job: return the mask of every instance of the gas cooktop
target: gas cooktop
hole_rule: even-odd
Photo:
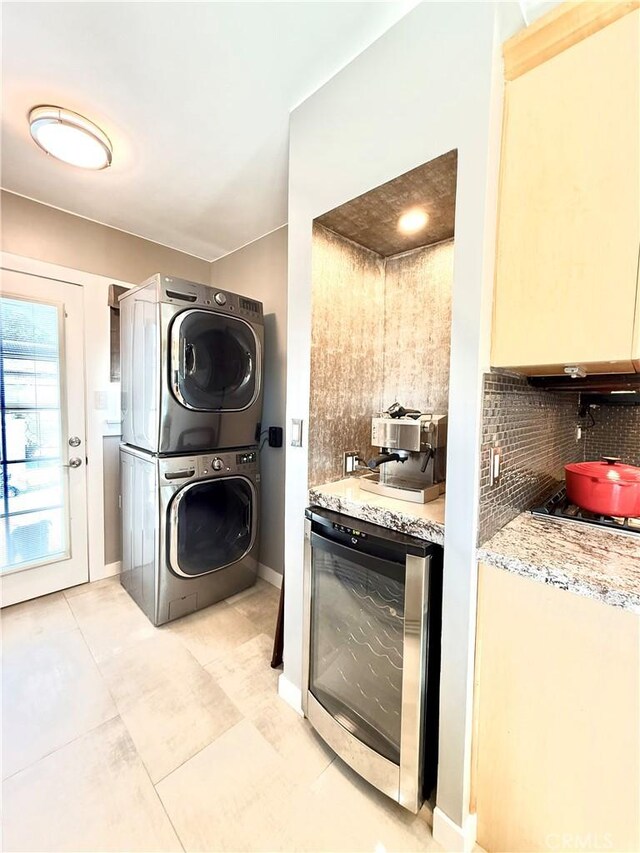
[[[557,520],[594,525],[623,533],[640,535],[640,518],[621,518],[594,514],[571,503],[567,496],[564,484],[540,506],[531,509],[532,514],[541,517],[551,517]]]

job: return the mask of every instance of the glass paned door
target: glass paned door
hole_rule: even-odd
[[[77,286],[3,269],[0,303],[0,568],[3,606],[83,582],[88,579],[87,555],[84,410],[84,387],[82,290]]]
[[[398,763],[400,758],[401,702],[402,693],[405,569],[404,565],[368,556],[316,537],[313,544],[310,677],[309,689],[332,716],[360,740],[391,761]]]
[[[174,384],[174,392],[178,400],[185,406],[196,410],[217,412],[243,410],[252,404],[258,392],[259,373],[258,364],[258,342],[251,326],[243,320],[210,311],[193,309],[182,312],[174,319],[171,329],[172,375],[177,378]]]
[[[63,467],[62,422],[61,330],[62,326],[61,306],[2,296],[0,302],[0,413],[2,436],[0,451],[2,502],[0,537],[0,567],[3,573],[68,557],[69,536],[66,523],[68,499]]]
[[[241,477],[225,477],[219,479],[187,485],[177,493],[172,502],[170,516],[170,566],[176,573],[191,576],[205,574],[237,562],[249,551],[253,543],[254,513],[253,509],[254,493],[249,481]]]

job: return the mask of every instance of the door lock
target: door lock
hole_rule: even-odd
[[[71,436],[68,441],[69,446],[73,447],[77,447],[81,444],[81,440],[80,437],[76,436]]]

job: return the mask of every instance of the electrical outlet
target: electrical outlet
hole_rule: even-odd
[[[358,454],[354,450],[349,452],[343,452],[343,473],[346,475],[352,474],[356,471]]]
[[[496,484],[500,477],[501,469],[501,449],[496,446],[490,447],[490,487]]]

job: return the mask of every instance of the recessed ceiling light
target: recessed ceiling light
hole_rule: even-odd
[[[416,233],[426,226],[429,219],[428,215],[422,208],[414,208],[401,215],[398,221],[398,229],[401,233],[408,234]]]
[[[37,145],[47,153],[66,163],[82,168],[96,170],[103,169],[111,165],[112,157],[112,145],[105,133],[91,121],[74,112],[54,106],[39,106],[32,109],[29,115],[31,135]]]

